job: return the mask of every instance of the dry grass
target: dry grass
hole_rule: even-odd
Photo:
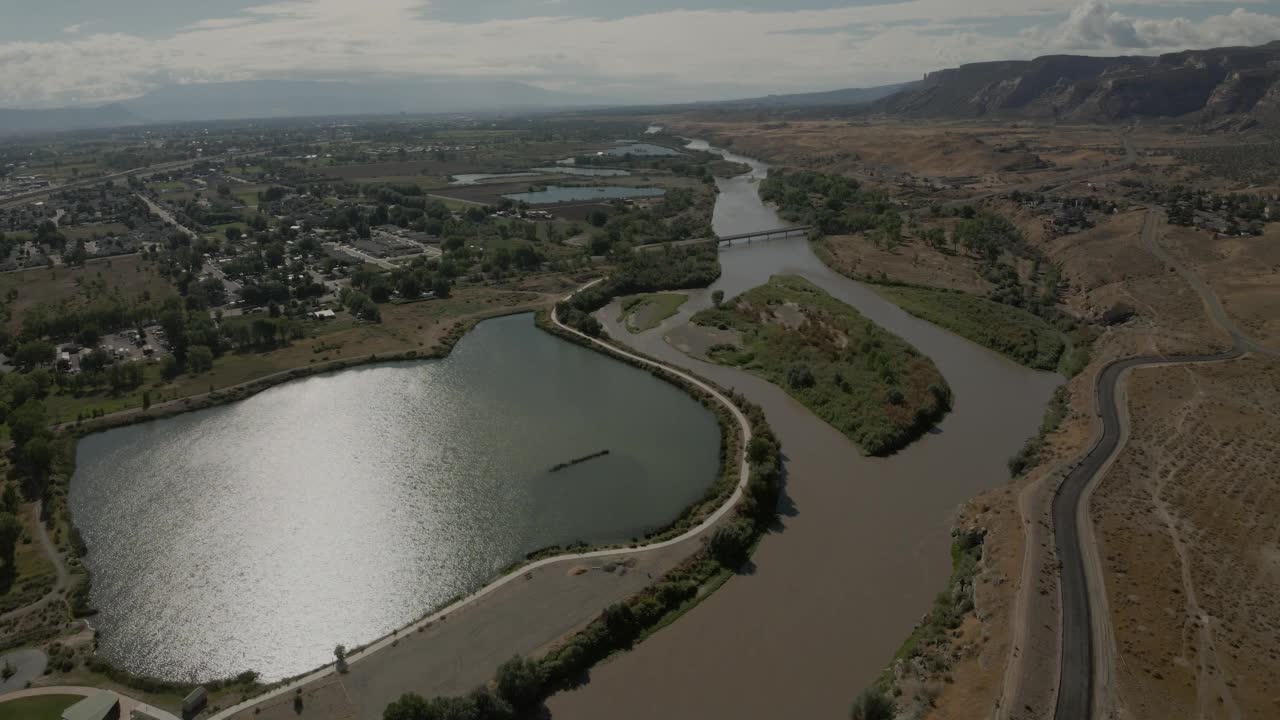
[[[970,178],[962,183],[975,188],[1052,178],[1057,172],[1084,167],[1100,166],[1123,157],[1123,147],[1113,129],[1097,127],[1045,127],[965,123],[804,121],[776,124],[745,122],[694,121],[682,118],[667,118],[666,124],[694,137],[733,138],[732,149],[781,164],[881,178],[907,173],[917,177]],[[1053,165],[1048,169],[1018,170],[1033,164],[1037,157]]]
[[[1170,227],[1162,242],[1171,253],[1198,274],[1215,290],[1228,314],[1252,337],[1270,347],[1280,347],[1280,225],[1270,224],[1261,237],[1214,238],[1213,234],[1192,228]]]
[[[910,240],[909,244],[890,250],[878,248],[863,234],[825,237],[822,242],[830,253],[833,266],[846,275],[874,278],[884,277],[896,281],[964,291],[985,297],[992,286],[975,269],[971,260],[963,256],[939,251],[916,240]]]
[[[1280,433],[1280,363],[1250,359],[1221,365],[1150,369],[1134,373],[1130,381],[1131,438],[1095,495],[1091,510],[1098,528],[1117,647],[1120,700],[1133,717],[1270,717],[1276,712],[1280,681],[1274,670],[1280,666],[1280,477],[1280,447],[1273,441]]]
[[[1128,334],[1141,340],[1137,347],[1146,352],[1182,353],[1221,350],[1229,346],[1227,336],[1211,324],[1199,297],[1180,276],[1163,265],[1144,245],[1141,236],[1146,211],[1138,210],[1112,216],[1096,227],[1081,233],[1057,238],[1047,244],[1050,256],[1061,264],[1070,288],[1066,300],[1069,311],[1079,316],[1095,319],[1115,304],[1124,303],[1134,308],[1137,315],[1125,329]]]
[[[85,266],[76,268],[34,269],[0,274],[0,298],[6,297],[11,291],[16,291],[18,297],[8,304],[9,318],[6,327],[15,333],[20,327],[22,318],[26,311],[39,304],[53,305],[64,302],[82,304],[107,294],[117,294],[128,300],[138,301],[145,297],[156,303],[176,293],[171,284],[157,273],[155,265],[137,255],[89,262]]]

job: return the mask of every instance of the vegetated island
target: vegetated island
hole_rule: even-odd
[[[608,455],[610,452],[607,448],[600,451],[583,456],[575,458],[567,462],[556,464],[550,468],[550,472],[554,473],[585,462]]]
[[[1063,333],[1041,318],[1029,311],[960,291],[920,286],[878,285],[875,290],[909,313],[1000,353],[1024,365],[1035,369],[1053,371],[1058,369],[1067,348]]]
[[[656,327],[668,318],[675,315],[689,297],[683,293],[651,293],[623,299],[621,303],[622,314],[619,319],[631,333],[640,333]]]
[[[667,290],[674,290],[706,287],[719,278],[721,270],[716,247],[710,245],[668,246],[659,251],[634,253],[624,256],[611,275],[601,283],[578,292],[557,305],[557,314],[562,322],[592,337],[599,337],[604,329],[592,314],[619,296]]]
[[[776,275],[765,285],[749,291],[722,306],[702,311],[693,316],[693,323],[735,333],[738,342],[712,345],[709,356],[718,363],[743,368],[783,388],[811,411],[854,441],[868,455],[886,455],[901,449],[932,427],[951,408],[951,390],[933,362],[900,338],[888,332],[802,278]]]

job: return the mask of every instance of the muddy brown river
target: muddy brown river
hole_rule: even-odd
[[[827,269],[802,238],[722,248],[722,278],[706,291],[694,291],[679,313],[651,331],[635,335],[617,327],[614,307],[598,314],[614,338],[741,392],[764,408],[786,457],[787,482],[778,529],[761,541],[749,572],[735,577],[699,606],[634,649],[593,670],[588,685],[553,697],[549,704],[556,718],[846,717],[851,701],[885,666],[950,576],[950,530],[958,505],[981,492],[1008,482],[1006,461],[1037,428],[1060,375],[1033,371],[902,311],[865,286]],[[773,274],[800,274],[929,355],[954,390],[955,408],[933,431],[899,453],[887,458],[864,457],[849,440],[770,383],[744,372],[695,360],[676,348],[690,314],[709,305],[711,290],[722,289],[728,298],[763,283]],[[751,165],[751,174],[721,181],[713,225],[721,235],[788,225],[758,200],[757,187],[768,166],[727,152],[726,158]]]

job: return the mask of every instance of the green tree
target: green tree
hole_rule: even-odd
[[[186,367],[192,374],[206,372],[212,369],[214,357],[212,351],[209,347],[202,345],[199,345],[189,348]]]
[[[747,559],[754,534],[753,524],[745,518],[740,517],[720,526],[712,535],[708,542],[708,550],[716,560],[727,568],[735,569],[742,565]]]
[[[712,292],[712,302],[715,307],[720,307],[723,301],[724,297],[724,291],[719,289]]]
[[[47,424],[46,412],[43,404],[33,398],[27,400],[9,415],[8,422],[10,429],[10,436],[15,446],[21,447],[37,435],[45,431]]]
[[[507,702],[518,712],[527,712],[536,708],[544,698],[544,678],[540,663],[535,660],[514,656],[499,667],[496,674],[496,687],[498,696]]]
[[[15,570],[15,558],[17,543],[22,533],[22,524],[14,514],[9,512],[0,512],[0,558],[5,564],[4,572],[12,576]]]
[[[432,282],[432,290],[435,297],[440,298],[449,298],[451,291],[451,285],[448,277],[443,274],[440,274],[435,276]]]
[[[27,369],[53,362],[55,349],[49,342],[42,340],[33,340],[20,344],[15,353],[15,361],[22,367]]]

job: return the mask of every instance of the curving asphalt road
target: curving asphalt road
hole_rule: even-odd
[[[1092,720],[1094,707],[1095,649],[1089,582],[1099,583],[1101,578],[1089,578],[1084,558],[1079,521],[1090,484],[1119,450],[1126,425],[1118,401],[1119,384],[1128,370],[1148,366],[1218,362],[1233,360],[1252,353],[1280,356],[1280,352],[1263,346],[1242,333],[1226,313],[1213,290],[1190,270],[1181,266],[1158,243],[1155,236],[1157,212],[1149,209],[1142,239],[1155,255],[1182,275],[1200,296],[1213,322],[1231,336],[1233,348],[1217,354],[1165,356],[1142,356],[1114,361],[1104,368],[1097,381],[1097,402],[1103,427],[1101,436],[1086,456],[1069,471],[1053,498],[1052,513],[1056,551],[1060,565],[1060,595],[1062,612],[1060,674],[1054,716],[1055,720]]]

